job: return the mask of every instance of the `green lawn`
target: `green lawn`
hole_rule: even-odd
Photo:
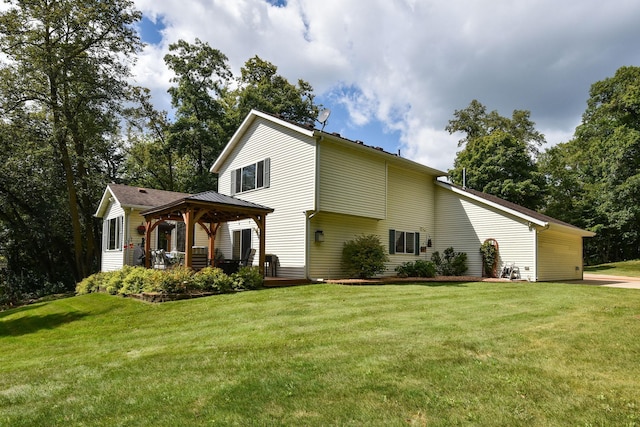
[[[640,260],[634,260],[630,261],[627,261],[590,266],[585,266],[584,271],[590,273],[612,275],[636,277],[640,277]]]
[[[458,425],[499,426],[629,426],[640,425],[640,290],[543,283],[456,283],[450,284],[363,286],[316,285],[255,291],[154,305],[120,297],[92,294],[31,305],[0,313],[0,425],[15,426],[59,425],[124,426],[261,425],[445,426]]]

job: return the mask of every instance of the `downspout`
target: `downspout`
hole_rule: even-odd
[[[534,281],[538,283],[539,269],[539,261],[538,246],[539,248],[538,239],[538,234],[548,229],[549,227],[549,223],[546,223],[544,227],[541,230],[530,223],[530,230],[532,227],[535,232],[534,237],[534,252],[535,266],[534,264],[535,272]]]
[[[315,137],[316,143],[315,155],[314,190],[314,211],[304,211],[305,219],[305,279],[311,281],[309,264],[310,260],[311,241],[310,232],[310,221],[315,215],[319,213],[319,189],[320,167],[319,169],[320,161],[319,156],[320,146],[320,142],[325,138],[321,135]]]

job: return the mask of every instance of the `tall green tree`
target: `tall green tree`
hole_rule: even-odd
[[[476,190],[485,192],[532,209],[538,209],[543,201],[545,182],[543,176],[538,170],[535,160],[539,148],[545,141],[544,136],[535,129],[535,123],[530,120],[530,112],[525,110],[515,110],[511,118],[503,117],[496,111],[487,112],[486,107],[474,99],[466,109],[454,111],[454,119],[450,120],[446,128],[450,134],[459,132],[464,135],[457,145],[464,148],[457,154],[453,169],[449,171],[450,178],[455,184],[467,186]],[[463,184],[463,174],[466,182]]]
[[[164,58],[167,65],[174,72],[173,85],[169,90],[175,110],[175,121],[168,126],[167,137],[170,146],[178,148],[177,154],[180,159],[182,170],[190,170],[189,181],[175,189],[192,193],[216,188],[216,179],[208,170],[251,109],[256,109],[279,116],[287,120],[307,125],[313,124],[319,108],[314,102],[313,87],[303,80],[298,80],[297,84],[292,84],[277,72],[276,66],[255,56],[247,61],[241,69],[241,75],[234,78],[229,68],[226,55],[197,38],[193,44],[182,40],[169,46],[170,52]]]
[[[586,110],[572,140],[546,153],[541,164],[549,182],[550,199],[547,205],[550,212],[565,220],[580,218],[579,224],[597,233],[595,238],[587,240],[587,250],[592,262],[615,261],[640,257],[640,67],[620,67],[614,76],[595,83],[591,87]]]
[[[0,49],[6,58],[1,65],[0,102],[1,113],[6,123],[19,125],[21,121],[37,126],[43,141],[51,147],[51,158],[59,172],[58,189],[48,196],[48,200],[59,202],[50,213],[69,219],[63,232],[69,237],[69,245],[73,250],[73,262],[68,266],[76,280],[88,275],[96,266],[99,254],[99,225],[93,217],[96,201],[103,190],[114,148],[119,120],[118,114],[129,93],[129,65],[142,45],[133,25],[142,17],[130,0],[8,0],[9,8],[0,14]]]
[[[165,63],[176,75],[172,79],[173,85],[169,90],[175,112],[175,121],[169,128],[169,140],[171,144],[177,146],[181,155],[186,155],[191,161],[192,181],[185,190],[193,192],[209,190],[215,188],[216,184],[215,178],[209,169],[226,143],[227,135],[224,127],[225,111],[221,98],[224,90],[232,78],[232,74],[227,63],[227,57],[220,51],[211,47],[208,43],[196,39],[194,44],[181,40],[169,46],[170,53],[164,56]]]
[[[309,83],[299,78],[297,84],[290,83],[287,79],[277,73],[277,67],[271,63],[262,59],[257,55],[245,62],[241,70],[241,74],[237,80],[237,88],[227,92],[225,104],[230,125],[234,131],[251,109],[255,109],[269,113],[276,114],[289,121],[306,125],[313,125],[317,116],[320,107],[314,103],[313,88]]]

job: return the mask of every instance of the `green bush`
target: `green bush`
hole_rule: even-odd
[[[256,267],[247,266],[245,267],[241,267],[237,272],[232,274],[233,286],[234,290],[253,290],[258,289],[262,286],[263,282],[263,278],[258,268]]]
[[[222,293],[227,293],[232,291],[234,282],[232,278],[224,273],[220,268],[207,267],[194,274],[192,281],[194,289],[198,289],[204,291],[210,291]]]
[[[134,267],[123,279],[122,287],[119,289],[118,293],[122,295],[127,295],[138,294],[144,291],[147,284],[153,281],[154,270],[141,267]]]
[[[76,294],[80,295],[89,293],[98,292],[105,279],[105,275],[109,273],[98,272],[85,278],[80,282],[76,286]]]
[[[452,246],[444,250],[442,258],[437,250],[433,253],[431,259],[436,266],[438,274],[444,276],[462,276],[468,269],[466,265],[467,258],[467,254],[463,252],[455,252]]]
[[[112,294],[129,295],[145,292],[178,293],[183,293],[195,290],[211,291],[221,293],[229,293],[235,290],[258,289],[263,283],[263,279],[256,267],[244,267],[232,276],[228,276],[219,268],[208,267],[196,272],[189,268],[183,267],[176,267],[166,270],[148,269],[141,267],[124,266],[121,270],[97,273],[86,278],[76,285],[76,294],[83,294],[97,292],[104,292]]]
[[[113,271],[109,272],[105,274],[103,282],[99,285],[99,289],[104,292],[114,295],[118,294],[124,283],[124,280],[128,274],[132,271],[134,267],[128,266],[124,266],[121,270]]]
[[[435,277],[437,271],[436,266],[433,262],[425,260],[417,260],[414,262],[407,262],[395,268],[396,271],[400,277]]]
[[[342,257],[342,267],[350,277],[366,278],[370,278],[385,271],[385,264],[388,260],[385,248],[377,235],[361,235],[350,241],[345,242],[343,246]]]
[[[154,276],[157,287],[157,292],[170,293],[183,293],[192,288],[192,280],[194,273],[192,269],[185,267],[179,266],[171,269],[165,270],[161,274]]]
[[[498,249],[494,240],[487,240],[480,246],[480,251],[482,255],[483,263],[483,276],[490,277],[496,277],[497,273]]]

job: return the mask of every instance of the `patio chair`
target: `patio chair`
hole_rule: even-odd
[[[243,266],[251,266],[253,263],[254,258],[256,251],[255,249],[247,249],[243,258],[240,263]]]
[[[164,250],[160,248],[160,250],[151,251],[153,264],[153,268],[158,269],[166,269],[170,264],[169,258],[167,256]]]

